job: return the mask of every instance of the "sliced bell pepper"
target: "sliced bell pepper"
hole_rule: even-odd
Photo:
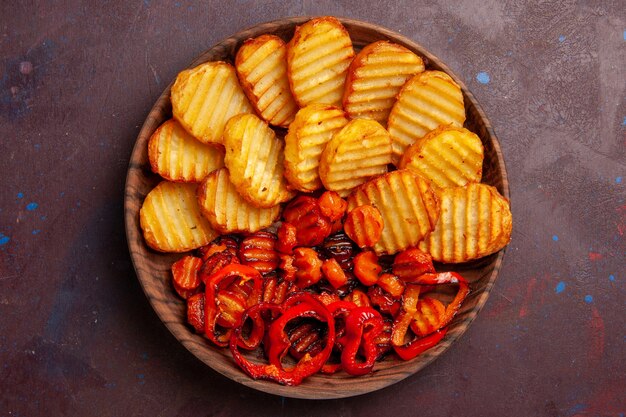
[[[350,311],[346,319],[345,330],[345,336],[342,337],[344,346],[341,355],[341,366],[348,374],[356,376],[360,375],[364,375],[371,372],[378,356],[378,349],[375,339],[383,330],[383,320],[381,315],[377,311],[370,307],[358,307]],[[357,355],[360,349],[364,357],[364,361],[357,360]]]
[[[394,350],[402,360],[409,360],[414,358],[425,351],[436,345],[444,337],[447,332],[447,328],[443,328],[425,337],[415,339],[407,344],[402,346],[396,346],[392,344]]]
[[[239,264],[229,264],[219,270],[207,278],[205,293],[205,334],[212,342],[221,347],[228,346],[231,330],[232,329],[228,329],[222,334],[218,336],[216,327],[219,314],[218,304],[219,302],[217,295],[221,288],[224,288],[238,279],[237,285],[243,286],[249,281],[253,282],[252,290],[247,299],[247,308],[257,304],[261,301],[263,283],[261,274],[255,269],[251,267]]]
[[[254,379],[269,379],[284,385],[299,385],[303,379],[318,372],[330,357],[335,340],[335,327],[333,315],[321,302],[314,298],[311,294],[301,292],[290,295],[282,305],[264,303],[258,304],[246,310],[235,327],[230,338],[230,348],[234,358],[240,367]],[[310,317],[326,323],[328,328],[325,338],[325,346],[318,354],[314,355],[307,353],[291,368],[284,368],[282,361],[289,350],[291,343],[285,328],[291,320],[304,317]],[[283,313],[270,324],[266,339],[269,364],[254,364],[242,355],[239,348],[243,324],[248,317],[254,314],[260,316],[260,311],[270,309],[275,313]]]

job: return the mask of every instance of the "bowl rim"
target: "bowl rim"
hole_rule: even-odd
[[[213,370],[232,380],[250,388],[270,394],[303,399],[335,399],[362,395],[382,389],[416,374],[450,348],[467,330],[486,303],[503,263],[506,247],[492,255],[493,269],[485,276],[480,279],[487,279],[486,285],[479,295],[475,305],[463,320],[458,331],[449,331],[443,341],[430,350],[431,354],[425,355],[418,365],[408,372],[396,373],[397,377],[381,379],[374,384],[362,384],[366,389],[359,389],[360,384],[355,384],[354,392],[333,391],[329,382],[328,391],[322,396],[315,388],[312,393],[306,390],[306,382],[297,387],[283,386],[269,381],[253,380],[237,368],[241,375],[234,375],[218,364],[209,363],[198,356],[199,346],[180,337],[178,324],[170,322],[155,305],[143,278],[143,274],[132,246],[138,231],[136,227],[138,211],[131,206],[134,198],[128,190],[133,177],[142,172],[141,167],[133,166],[133,159],[144,150],[139,147],[144,145],[140,139],[152,134],[151,127],[154,123],[154,114],[159,105],[170,105],[170,91],[176,77],[174,77],[154,103],[144,121],[135,141],[130,157],[125,183],[124,205],[125,233],[132,264],[142,289],[152,308],[171,334],[200,361]],[[497,188],[510,203],[510,189],[506,167],[499,142],[494,130],[482,107],[468,88],[447,65],[420,44],[405,36],[382,26],[356,19],[334,16],[350,31],[355,28],[376,32],[383,39],[400,44],[428,59],[427,69],[433,62],[440,69],[450,75],[461,88],[464,96],[464,100],[469,100],[485,126],[486,132],[497,156],[497,165],[502,181],[502,186]],[[208,61],[204,56],[220,48],[225,50],[238,46],[246,39],[270,32],[274,33],[278,27],[299,25],[311,19],[323,16],[296,16],[278,19],[257,24],[237,32],[206,49],[193,59],[187,67],[180,70],[191,68]],[[401,363],[410,367],[411,361]]]

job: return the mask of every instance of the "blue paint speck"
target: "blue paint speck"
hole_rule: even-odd
[[[618,177],[616,177],[615,182],[616,184],[620,184],[622,181],[622,177],[620,176]]]
[[[41,146],[40,144],[35,144],[34,146],[35,150],[40,150]]]
[[[626,30],[624,30],[623,33],[623,39],[626,40]]]
[[[609,280],[613,282],[615,281],[615,276],[612,274],[609,275]]]
[[[26,207],[26,208],[28,211],[32,211],[38,208],[38,204],[34,202],[30,202]]]
[[[488,84],[490,81],[490,77],[488,73],[484,72],[479,72],[476,76],[477,81],[481,83],[482,84]]]
[[[40,233],[41,231],[42,230],[36,229],[32,231],[32,234],[35,235]]]
[[[149,356],[147,352],[143,352],[141,355],[142,359],[144,360],[148,360],[149,358]]]
[[[24,194],[21,192],[20,191],[17,195],[17,198],[20,199],[24,197]]]
[[[143,374],[137,374],[137,378],[140,379],[144,379],[145,377],[145,375]]]
[[[577,404],[568,410],[567,415],[568,416],[572,416],[588,408],[588,405],[586,404]]]
[[[564,35],[560,35],[558,39],[560,41],[558,42],[563,42],[566,38]]]
[[[584,297],[584,301],[587,303],[591,303],[593,302],[593,298],[592,295],[587,295]]]
[[[559,239],[557,235],[553,235],[552,238],[552,240],[556,242],[556,241],[560,240]]]
[[[562,293],[565,289],[566,285],[565,282],[560,281],[556,286],[555,290],[556,294],[558,294]]]
[[[0,233],[0,246],[3,245],[7,244],[10,240],[10,238],[9,237],[4,235],[5,234]]]

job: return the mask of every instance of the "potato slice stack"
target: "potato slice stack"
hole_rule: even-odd
[[[480,137],[463,127],[466,118],[461,87],[445,72],[426,69],[422,58],[405,47],[383,40],[366,45],[356,56],[349,33],[335,17],[324,17],[312,19],[296,28],[291,41],[269,34],[246,40],[237,51],[234,66],[226,62],[207,62],[179,73],[171,92],[173,118],[158,128],[149,140],[148,153],[152,170],[165,179],[146,198],[140,213],[141,225],[147,245],[159,251],[184,252],[206,244],[219,234],[256,232],[273,225],[280,218],[282,205],[300,193],[315,193],[322,189],[334,191],[348,200],[345,230],[361,248],[373,250],[377,255],[392,254],[417,246],[441,262],[465,262],[490,254],[504,247],[510,239],[512,223],[509,203],[494,188],[481,183],[484,151]]]

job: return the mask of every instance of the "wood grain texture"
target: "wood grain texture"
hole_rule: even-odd
[[[317,399],[341,398],[358,395],[377,390],[402,380],[425,367],[441,354],[464,333],[486,302],[495,282],[504,257],[504,250],[474,262],[462,265],[436,266],[440,270],[453,269],[459,272],[471,282],[471,292],[452,324],[446,337],[440,344],[413,360],[405,362],[391,357],[377,364],[372,374],[356,379],[343,373],[332,376],[313,376],[297,387],[286,387],[270,382],[252,380],[235,365],[228,350],[219,350],[213,347],[202,337],[194,334],[192,329],[185,324],[185,306],[171,288],[169,270],[171,263],[181,256],[159,254],[148,248],[143,239],[139,224],[139,210],[146,195],[160,180],[151,172],[148,157],[147,143],[151,135],[161,123],[171,117],[170,84],[158,99],[145,121],[136,142],[130,161],[125,190],[125,220],[128,245],[137,275],[145,293],[157,314],[170,331],[188,350],[213,369],[231,379],[254,389],[287,397]],[[427,69],[441,70],[449,74],[462,87],[467,115],[465,126],[480,137],[485,148],[485,160],[483,168],[483,182],[495,186],[505,198],[510,199],[506,169],[498,141],[486,116],[474,97],[460,80],[441,62],[420,45],[387,29],[371,24],[349,19],[340,19],[348,30],[357,50],[370,43],[380,40],[389,40],[404,46],[425,59]],[[233,62],[238,48],[246,39],[270,32],[288,42],[296,27],[312,17],[295,17],[258,25],[229,37],[201,55],[190,64],[189,69],[206,61],[222,60]]]

